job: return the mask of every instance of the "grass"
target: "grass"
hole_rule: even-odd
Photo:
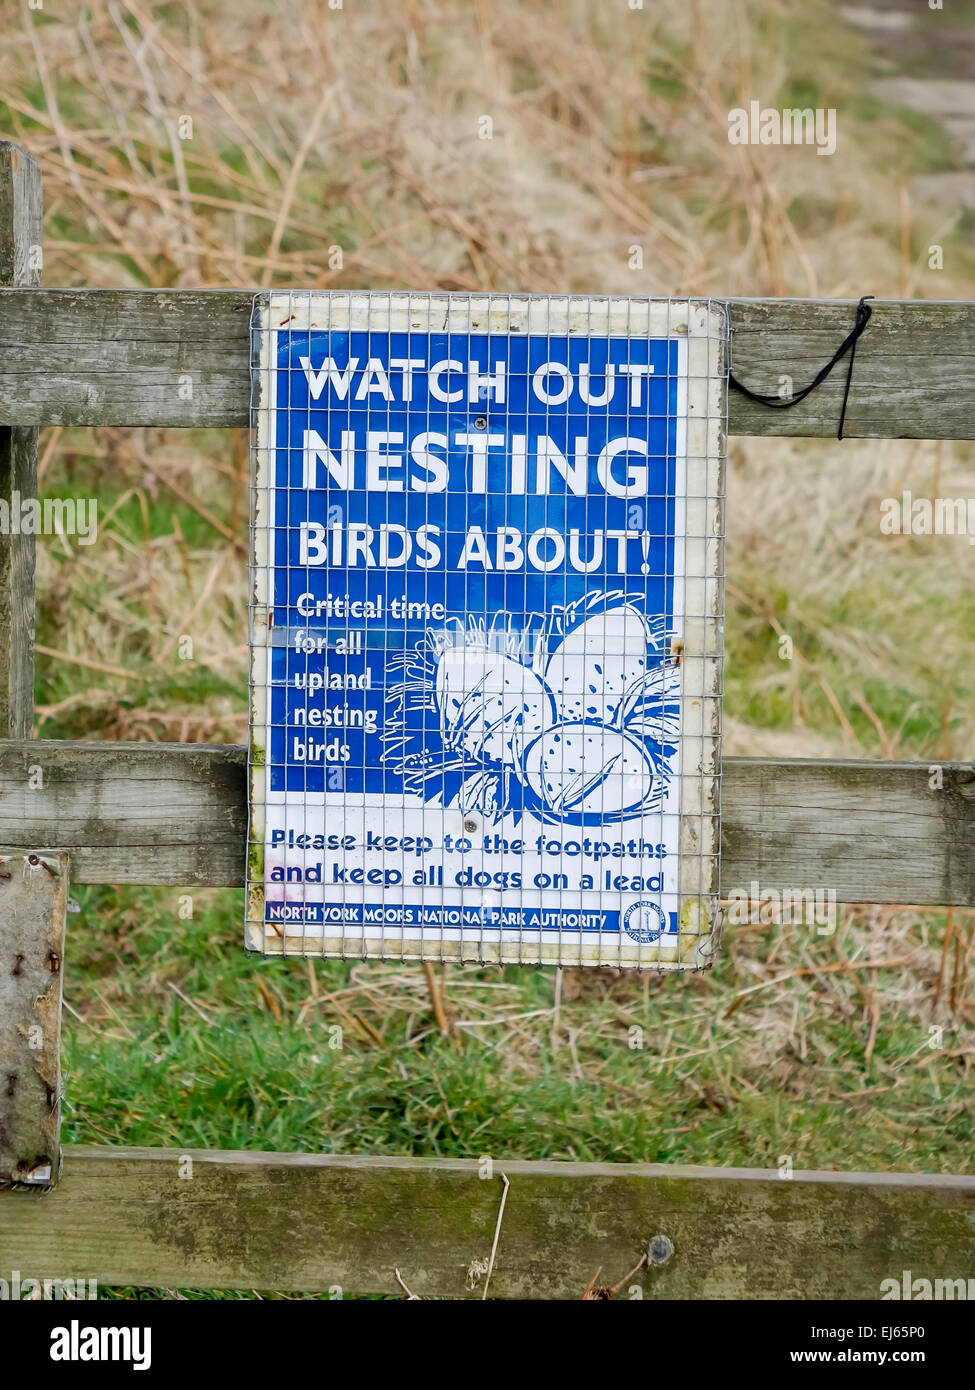
[[[800,1168],[848,1167],[850,1103],[863,1113],[859,1160],[868,1168],[904,1168],[904,1129],[937,1098],[922,1167],[939,1172],[965,1168],[970,1140],[963,1056],[953,1055],[962,1029],[948,1021],[939,1049],[929,1046],[928,1020],[942,1016],[926,996],[937,977],[945,918],[884,910],[846,917],[834,940],[802,928],[787,936],[776,926],[744,928],[709,974],[679,982],[609,971],[568,971],[558,989],[552,971],[450,968],[442,983],[453,1032],[445,1040],[434,1023],[422,972],[393,964],[254,961],[243,956],[226,894],[75,889],[82,911],[71,960],[67,1141],[426,1155],[500,1156],[771,1166],[786,1152]],[[870,1045],[869,1012],[882,991],[892,1002]],[[835,971],[836,962],[858,958],[892,966]],[[871,1099],[879,1091],[891,1094],[881,1108]]]
[[[766,0],[736,11],[715,0],[647,4],[643,11],[565,0],[559,24],[542,0],[297,8],[286,25],[269,3],[170,5],[92,0],[81,17],[5,2],[8,38],[0,52],[0,128],[38,154],[45,174],[45,284],[350,286],[683,294],[972,297],[973,250],[955,211],[916,199],[912,176],[951,169],[954,150],[936,123],[889,106],[869,92],[870,74],[890,69],[822,0],[800,8]],[[351,1152],[510,1156],[766,1166],[955,1172],[970,1169],[973,914],[877,907],[844,912],[835,937],[770,924],[731,930],[714,969],[702,977],[633,979],[608,972],[450,969],[439,981],[453,1029],[441,1036],[422,971],[390,964],[263,962],[242,955],[240,893],[81,887],[70,923],[65,1016],[65,1141]],[[918,495],[968,496],[971,445],[733,439],[729,467],[726,752],[743,754],[971,759],[975,745],[975,550],[960,539],[882,537],[879,502],[909,486]],[[98,497],[98,544],[48,537],[38,551],[38,735],[240,743],[245,738],[247,437],[240,431],[56,430],[41,435],[43,492]],[[770,106],[821,102],[838,110],[838,153],[728,145],[727,110],[755,98]],[[927,269],[930,243],[944,245],[944,271]],[[482,115],[493,117],[493,140],[476,138]],[[643,271],[629,269],[632,245],[643,247]],[[192,139],[177,136],[181,116],[192,116]],[[316,114],[320,133],[298,158]]]

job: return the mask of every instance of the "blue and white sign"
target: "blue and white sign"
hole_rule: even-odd
[[[273,294],[256,305],[252,645],[252,793],[247,942],[259,951],[681,967],[705,964],[715,923],[725,327],[724,311],[698,301],[548,299],[508,296]]]

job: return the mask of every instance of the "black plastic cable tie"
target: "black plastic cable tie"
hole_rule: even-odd
[[[868,301],[873,299],[874,295],[864,295],[858,302],[854,327],[829,361],[808,385],[788,399],[755,392],[742,384],[733,374],[729,372],[729,385],[750,399],[769,408],[784,409],[793,407],[804,399],[826,379],[848,351],[850,356],[837,437],[842,441],[846,413],[851,384],[857,342],[867,326],[872,314]]]

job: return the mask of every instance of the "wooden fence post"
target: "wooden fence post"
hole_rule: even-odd
[[[57,1181],[60,1165],[60,1030],[68,856],[30,851],[0,853],[0,1185],[25,1183],[45,1187]],[[14,425],[0,429],[0,739],[31,739],[33,724],[35,598],[34,591],[35,537],[20,531],[21,501],[37,497],[38,429]],[[10,142],[0,142],[0,287],[37,288],[41,273],[42,185],[40,169],[31,155]]]
[[[6,525],[0,525],[0,670],[0,737],[31,738],[33,722],[34,650],[34,583],[35,543],[33,534],[25,535],[18,532],[21,499],[36,498],[38,429],[16,426],[0,427],[0,504],[6,504]],[[0,142],[0,287],[38,287],[41,270],[42,188],[40,169],[31,155],[10,142]]]
[[[0,853],[0,1186],[25,1184],[47,1188],[57,1183],[60,1167],[60,1028],[69,856],[55,852],[25,852],[2,849]]]

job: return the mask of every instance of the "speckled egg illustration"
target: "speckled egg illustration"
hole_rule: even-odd
[[[570,820],[582,824],[622,818],[634,813],[643,805],[653,786],[654,767],[644,745],[637,739],[598,723],[577,721],[556,724],[524,748],[521,773],[547,820]]]
[[[446,650],[439,661],[436,677],[436,695],[444,741],[448,746],[461,748],[474,758],[512,766],[517,759],[512,745],[519,729],[535,733],[553,724],[558,717],[555,702],[545,682],[521,662],[485,648],[462,646]]]
[[[598,720],[611,725],[628,690],[645,678],[654,652],[653,639],[645,616],[633,606],[625,605],[590,617],[569,633],[553,651],[546,667],[545,678],[557,700],[565,720]]]

